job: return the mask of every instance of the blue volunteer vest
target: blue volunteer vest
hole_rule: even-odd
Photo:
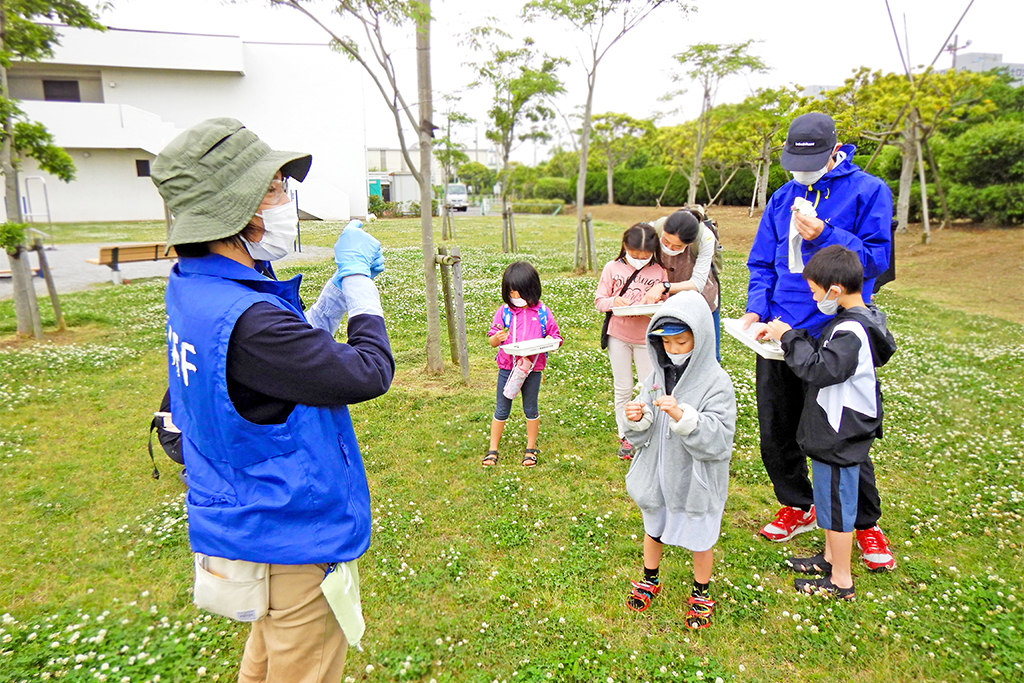
[[[228,394],[226,369],[229,339],[238,317],[256,302],[267,302],[303,317],[298,292],[301,275],[283,283],[263,276],[252,269],[222,256],[212,255],[199,258],[181,258],[170,274],[166,295],[170,395],[173,418],[183,435],[182,446],[189,488],[187,496],[190,541],[193,551],[226,558],[282,564],[302,564],[348,561],[363,555],[370,541],[370,505],[366,477],[347,407],[321,408],[297,405],[284,424],[258,425],[245,420],[235,409]]]

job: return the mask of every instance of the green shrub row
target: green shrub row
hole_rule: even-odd
[[[554,200],[517,200],[512,203],[513,213],[524,214],[536,214],[551,215],[557,212],[561,213],[564,208],[565,203],[559,199]]]

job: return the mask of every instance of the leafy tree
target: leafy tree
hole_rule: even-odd
[[[593,117],[593,130],[596,146],[600,147],[604,154],[607,169],[608,203],[615,204],[613,175],[615,168],[629,160],[638,150],[643,143],[643,138],[653,131],[655,125],[649,120],[635,119],[627,114],[605,113]]]
[[[967,116],[981,116],[995,109],[995,104],[982,98],[985,90],[994,81],[993,77],[966,71],[947,71],[941,74],[928,70],[914,76],[913,82],[907,76],[861,68],[839,88],[825,93],[823,99],[808,101],[806,111],[824,111],[834,118],[840,139],[863,138],[881,145],[894,145],[899,149],[902,160],[897,200],[897,218],[900,230],[905,230],[909,220],[910,200],[915,162],[921,166],[920,176],[923,180],[924,152],[928,151],[928,140],[935,133]],[[932,164],[933,176],[939,173],[938,165]]]
[[[592,238],[584,229],[583,216],[591,128],[592,106],[598,66],[611,48],[624,36],[642,22],[660,6],[676,6],[682,14],[690,11],[691,7],[682,0],[530,0],[523,9],[524,18],[532,21],[546,16],[569,23],[575,30],[571,35],[586,36],[587,48],[577,48],[587,75],[587,98],[583,113],[579,152],[580,156],[576,192],[577,232],[575,263],[577,269],[583,269],[585,252],[588,269],[596,269],[596,250]]]
[[[766,205],[770,170],[774,154],[781,149],[789,125],[803,99],[799,95],[795,88],[784,87],[775,89],[760,89],[739,104],[740,116],[728,126],[732,128],[724,134],[735,140],[745,148],[751,170],[755,176],[755,187],[751,205],[763,210]]]
[[[759,57],[747,53],[754,40],[749,40],[743,43],[732,44],[698,43],[673,57],[684,67],[682,73],[673,74],[673,81],[690,80],[696,81],[702,87],[702,100],[701,111],[696,123],[693,147],[693,155],[690,167],[688,203],[694,203],[700,179],[703,153],[714,132],[711,114],[720,84],[724,78],[745,73],[766,73],[769,69]]]
[[[79,28],[105,30],[88,6],[75,0],[0,0],[0,127],[2,131],[2,144],[0,148],[0,169],[4,175],[7,220],[16,227],[23,222],[17,172],[24,157],[32,158],[44,170],[67,182],[74,179],[75,169],[72,159],[63,149],[54,145],[52,137],[41,123],[29,121],[10,94],[7,72],[13,60],[36,61],[53,56],[53,48],[59,44],[59,24]],[[33,334],[37,339],[42,337],[39,312],[24,244],[7,246],[14,286],[18,336]]]
[[[430,0],[337,0],[334,13],[346,28],[335,30],[306,8],[314,0],[268,0],[270,5],[291,8],[303,14],[323,29],[330,37],[333,48],[361,66],[374,83],[393,116],[401,150],[407,166],[420,187],[420,206],[432,206],[433,198],[430,171],[434,130],[430,62]],[[431,211],[421,211],[421,234],[427,307],[427,372],[435,375],[443,370],[437,280]],[[411,107],[400,89],[393,54],[385,35],[389,27],[415,25],[418,108]],[[403,127],[403,118],[417,135],[420,154],[418,165],[412,162]],[[358,38],[345,32],[349,26],[355,27]]]
[[[474,161],[460,164],[457,168],[458,176],[460,180],[473,188],[474,192],[481,194],[489,194],[495,182],[495,173],[482,164]]]
[[[484,27],[471,30],[470,45],[477,50],[486,50],[490,57],[487,61],[474,65],[479,79],[472,86],[487,82],[493,90],[492,105],[488,112],[491,126],[485,136],[498,145],[502,156],[501,180],[503,215],[503,252],[518,251],[510,202],[510,177],[509,157],[516,144],[526,140],[543,140],[548,136],[543,128],[535,126],[525,132],[519,132],[526,122],[541,124],[551,119],[555,115],[545,99],[565,91],[556,73],[563,60],[539,53],[535,48],[532,39],[526,38],[521,47],[505,48],[498,45],[495,39],[509,40],[508,34],[494,27]]]

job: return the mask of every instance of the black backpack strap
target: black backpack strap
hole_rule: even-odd
[[[152,478],[155,479],[160,479],[160,474],[156,465],[152,445],[152,441],[153,433],[160,425],[162,418],[154,416],[153,420],[152,420],[149,432],[148,451],[153,465]]]

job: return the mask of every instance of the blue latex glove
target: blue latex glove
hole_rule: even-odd
[[[370,277],[375,278],[385,270],[385,263],[383,253],[379,252],[377,257],[374,260],[373,264],[371,264],[371,270]]]
[[[331,280],[341,289],[343,278],[350,275],[360,274],[369,277],[383,270],[383,258],[380,241],[362,230],[362,221],[354,220],[348,223],[339,236],[334,247],[337,271]]]

